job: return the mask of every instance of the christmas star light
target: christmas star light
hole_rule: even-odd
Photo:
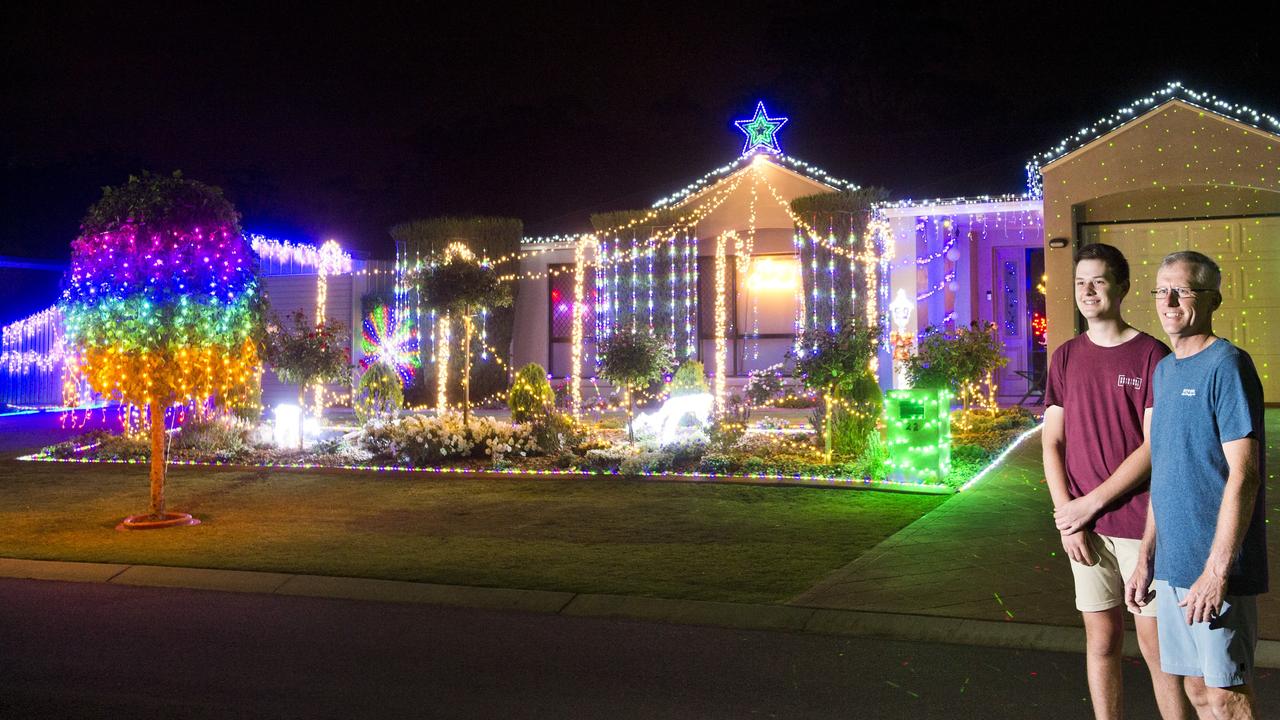
[[[747,136],[742,153],[743,157],[749,155],[758,150],[775,154],[781,154],[781,149],[777,141],[776,134],[781,127],[789,120],[785,117],[769,118],[761,100],[757,106],[754,116],[748,120],[738,120],[733,123]]]

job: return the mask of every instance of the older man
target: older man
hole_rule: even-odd
[[[1152,472],[1149,513],[1141,547],[1139,565],[1126,585],[1126,603],[1137,609],[1152,601],[1147,585],[1154,572],[1161,664],[1166,673],[1183,676],[1185,692],[1202,718],[1256,718],[1257,711],[1251,684],[1258,630],[1256,596],[1268,590],[1265,532],[1263,393],[1257,371],[1248,353],[1213,333],[1212,316],[1221,304],[1221,270],[1211,258],[1190,250],[1167,255],[1157,272],[1156,309],[1174,352],[1159,363],[1154,376],[1155,399],[1151,427]]]

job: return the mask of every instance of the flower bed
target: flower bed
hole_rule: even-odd
[[[925,486],[887,482],[884,451],[878,442],[856,460],[829,462],[814,435],[756,426],[749,431],[731,423],[716,424],[706,433],[690,427],[681,441],[662,445],[652,438],[627,443],[624,430],[589,426],[563,415],[550,415],[525,423],[512,423],[489,417],[473,417],[465,424],[460,415],[429,416],[413,415],[393,420],[371,420],[361,429],[315,442],[303,450],[278,448],[261,443],[251,427],[227,418],[189,422],[171,443],[170,460],[178,464],[219,464],[287,467],[322,467],[464,473],[487,472],[597,476],[653,476],[694,479],[741,479],[823,485],[848,485],[933,492],[958,490],[988,466],[1011,442],[1036,423],[1029,412],[1015,409],[995,412],[970,412],[953,420],[952,469],[945,485]],[[148,441],[99,431],[46,449],[27,459],[115,462],[146,462],[149,456]]]

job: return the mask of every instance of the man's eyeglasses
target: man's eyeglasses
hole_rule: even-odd
[[[1198,288],[1180,287],[1168,288],[1162,287],[1151,291],[1151,294],[1157,299],[1163,300],[1168,298],[1171,293],[1176,295],[1179,299],[1185,299],[1194,298],[1197,292],[1213,291],[1213,288]]]

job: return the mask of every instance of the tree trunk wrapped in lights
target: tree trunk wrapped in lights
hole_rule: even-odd
[[[485,308],[499,308],[511,306],[513,298],[510,288],[500,280],[496,271],[487,261],[477,259],[468,252],[450,252],[446,249],[447,259],[434,265],[421,277],[419,291],[424,303],[438,313],[462,320],[464,332],[463,355],[463,414],[465,423],[470,418],[470,362],[474,315]]]
[[[171,177],[143,174],[118,187],[105,188],[102,199],[90,207],[72,247],[71,268],[64,281],[63,302],[68,345],[77,357],[67,365],[77,375],[68,386],[81,379],[103,396],[150,409],[151,498],[147,520],[165,520],[165,412],[176,403],[203,404],[211,400],[226,408],[253,402],[261,375],[262,303],[251,251],[238,226],[239,215],[218,189],[175,175]]]
[[[461,399],[457,387],[447,387],[447,377],[461,373],[463,358],[440,347],[441,335],[449,343],[456,342],[464,332],[459,317],[444,323],[438,312],[434,317],[419,290],[433,263],[444,261],[451,247],[464,246],[475,256],[485,258],[501,277],[519,275],[523,226],[519,219],[492,217],[440,217],[414,220],[393,226],[389,232],[396,241],[397,263],[401,280],[395,300],[396,310],[402,322],[411,321],[419,330],[419,354],[423,370],[406,393],[406,400],[414,404],[434,404],[442,408]],[[505,391],[510,382],[509,372],[515,313],[512,305],[489,310],[480,317],[477,350],[488,355],[473,363],[470,388],[473,397],[488,396]],[[440,360],[442,355],[446,361],[438,371],[424,370]],[[514,298],[521,283],[511,281],[508,285]]]

